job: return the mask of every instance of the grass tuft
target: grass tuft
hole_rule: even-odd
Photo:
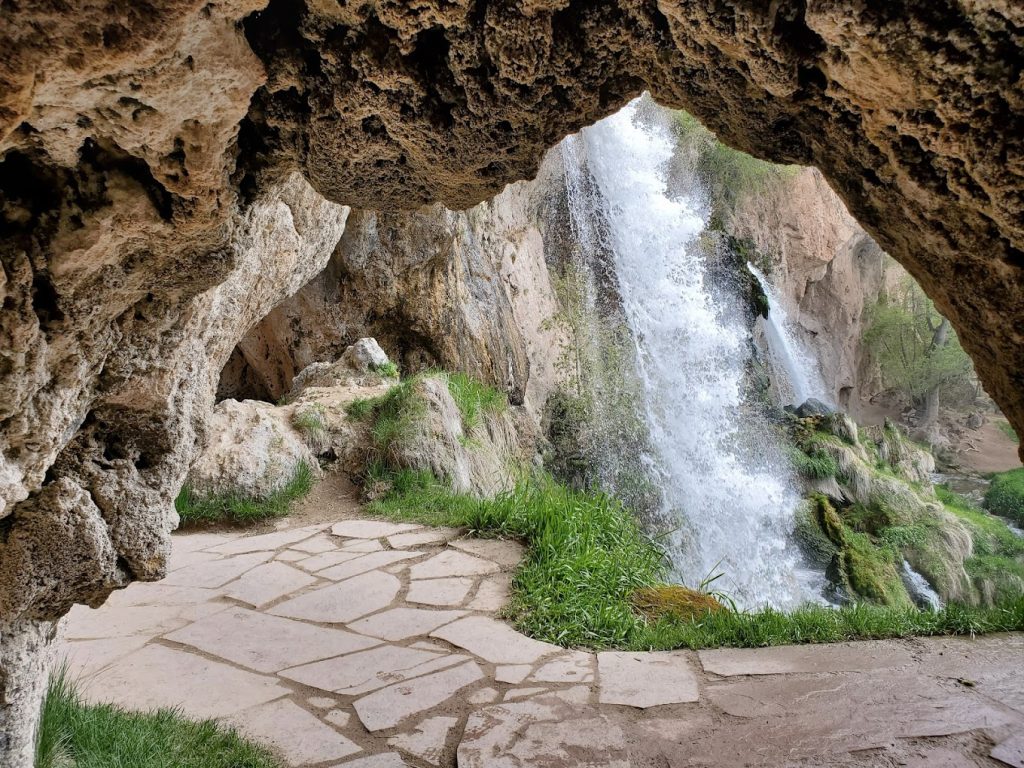
[[[165,709],[144,713],[127,711],[112,705],[89,705],[83,701],[64,670],[59,670],[51,679],[43,708],[36,753],[36,768],[280,768],[280,763],[265,749],[242,739],[234,730],[222,727],[212,720],[200,721],[190,720],[177,711]]]
[[[206,495],[198,494],[186,485],[175,500],[175,507],[180,517],[182,527],[218,522],[243,524],[286,515],[293,503],[307,494],[311,490],[314,480],[311,467],[304,462],[300,462],[289,482],[266,497],[260,498],[247,497],[232,493]]]
[[[292,417],[292,423],[294,427],[312,441],[320,443],[326,436],[326,426],[324,418],[324,406],[318,402],[295,411]]]
[[[446,374],[449,391],[459,409],[463,422],[463,429],[467,434],[478,426],[484,413],[501,413],[507,406],[507,398],[505,394],[462,373],[458,372]]]
[[[399,368],[394,362],[388,361],[387,363],[371,366],[372,371],[385,378],[399,378]]]

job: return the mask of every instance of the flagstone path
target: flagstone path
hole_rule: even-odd
[[[522,636],[495,616],[508,598],[511,575],[523,552],[516,542],[467,538],[462,531],[357,519],[263,532],[175,534],[169,575],[160,583],[131,585],[96,610],[76,606],[66,623],[64,653],[87,698],[135,708],[178,707],[191,716],[220,718],[274,749],[288,765],[356,768],[574,766],[930,766],[1024,765],[1024,635],[699,652],[625,653],[568,650]]]

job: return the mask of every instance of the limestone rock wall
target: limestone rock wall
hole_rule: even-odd
[[[437,205],[413,211],[355,213],[326,270],[257,324],[239,343],[222,375],[218,389],[220,397],[248,397],[275,401],[288,392],[294,374],[312,362],[334,360],[345,346],[361,336],[374,336],[407,374],[434,367],[462,371],[509,393],[511,401],[537,414],[558,380],[557,361],[566,339],[561,328],[552,322],[559,310],[545,262],[541,206],[561,166],[555,150],[535,181],[512,184],[491,200],[459,213]]]
[[[859,226],[817,170],[808,168],[764,192],[741,200],[731,227],[739,237],[749,237],[761,252],[770,256],[773,262],[772,283],[785,298],[808,347],[817,356],[823,379],[836,403],[855,412],[861,397],[871,395],[874,378],[861,343],[866,321],[865,312],[902,269],[893,263],[874,240]]]

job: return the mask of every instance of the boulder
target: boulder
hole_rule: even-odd
[[[391,362],[374,338],[364,338],[346,348],[340,358],[333,363],[317,362],[310,364],[294,377],[291,389],[286,399],[290,401],[298,397],[308,388],[324,388],[380,385],[392,377],[381,371]]]
[[[307,441],[307,437],[293,423],[293,409],[256,401],[225,400],[216,405],[210,424],[211,440],[191,469],[186,482],[193,492],[202,495],[233,494],[248,498],[264,498],[288,484],[294,477],[301,464],[307,465],[316,475],[321,474],[317,458]]]
[[[796,408],[795,412],[798,417],[805,418],[816,416],[826,416],[834,412],[834,409],[817,399],[810,398]]]

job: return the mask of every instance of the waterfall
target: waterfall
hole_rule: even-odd
[[[769,317],[763,321],[773,382],[776,386],[781,404],[800,405],[810,398],[814,398],[830,406],[835,405],[822,378],[819,368],[812,355],[799,339],[781,298],[763,273],[749,263],[748,268],[757,279],[768,300],[769,306]]]
[[[908,561],[904,559],[902,565],[902,574],[904,583],[915,602],[922,607],[929,608],[933,610],[940,610],[943,606],[942,600],[925,578],[911,567]]]
[[[642,406],[652,445],[658,454],[652,466],[663,495],[664,517],[674,519],[674,532],[665,538],[678,578],[693,587],[714,570],[726,576],[715,584],[724,586],[742,607],[789,607],[819,597],[824,575],[803,570],[791,530],[800,496],[777,447],[766,437],[768,430],[743,430],[742,384],[752,339],[739,314],[726,311],[727,297],[713,297],[704,280],[706,264],[696,239],[704,228],[699,199],[669,196],[666,189],[667,164],[675,148],[667,129],[640,123],[640,99],[612,116],[566,140],[563,147],[570,215],[581,250],[604,248],[611,253],[624,312],[630,326],[643,393]]]

